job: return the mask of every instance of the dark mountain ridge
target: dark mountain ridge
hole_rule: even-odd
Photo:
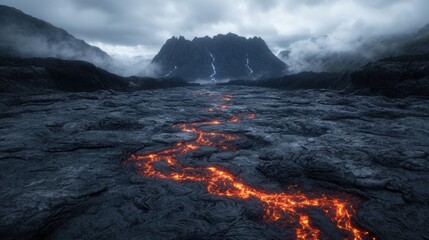
[[[323,72],[319,73],[309,72],[303,72],[298,74],[286,75],[282,77],[265,79],[253,81],[245,80],[233,80],[226,83],[222,83],[221,85],[233,85],[252,86],[272,88],[283,89],[287,90],[310,89],[335,89],[335,84],[340,75],[336,73],[329,73]]]
[[[215,80],[239,78],[257,79],[255,78],[281,76],[286,69],[286,65],[272,53],[264,41],[260,37],[255,37],[247,39],[231,33],[224,35],[220,34],[212,38],[208,37],[198,38],[197,37],[192,40],[187,40],[183,37],[178,38],[174,37],[166,41],[158,54],[152,59],[151,65],[159,68],[158,77],[176,76],[191,80],[205,79],[210,80]]]
[[[421,54],[419,55],[404,55],[386,58],[378,61],[372,62],[359,68],[358,70],[346,73],[337,81],[338,88],[346,89],[350,91],[357,91],[361,93],[366,93],[382,95],[393,97],[406,97],[412,95],[429,96],[429,54]]]
[[[265,79],[253,81],[243,80],[234,80],[222,85],[232,85],[255,86],[290,90],[303,89],[320,89],[343,90],[347,93],[366,95],[382,95],[390,97],[427,96],[429,96],[429,54],[421,54],[419,55],[405,55],[387,58],[372,62],[361,67],[359,69],[342,74],[338,73],[318,72],[303,72],[296,74],[287,75],[282,77]]]
[[[87,62],[75,60],[64,60],[53,58],[20,58],[11,57],[7,58],[0,58],[0,93],[15,93],[42,92],[46,90],[73,91],[82,91],[89,92],[101,90],[112,90],[127,91],[174,87],[196,85],[179,78],[158,79],[143,77],[122,77],[107,71]]]

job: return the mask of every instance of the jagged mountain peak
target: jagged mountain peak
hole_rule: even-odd
[[[246,38],[233,33],[219,34],[212,37],[207,36],[203,37],[196,37],[191,40],[187,40],[182,36],[169,38],[150,64],[159,68],[158,77],[180,77],[191,80],[205,80],[242,79],[254,79],[264,77],[282,76],[286,69],[286,65],[272,53],[262,38],[258,37]]]
[[[261,37],[256,36],[249,38],[247,38],[231,32],[230,32],[226,34],[218,34],[211,37],[207,35],[203,37],[195,37],[191,40],[187,39],[183,36],[181,35],[177,36],[173,36],[169,39],[166,41],[174,41],[191,42],[209,40],[221,40],[225,39],[236,40],[256,40],[263,41]]]

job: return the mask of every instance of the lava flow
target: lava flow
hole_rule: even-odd
[[[282,193],[270,193],[248,185],[243,180],[224,169],[216,166],[195,167],[183,165],[179,160],[184,158],[190,153],[204,147],[211,147],[224,150],[236,150],[233,143],[240,137],[233,134],[200,130],[201,126],[217,125],[228,123],[236,123],[246,118],[255,118],[255,113],[250,112],[235,116],[226,121],[218,120],[175,124],[173,127],[185,132],[196,134],[194,141],[178,142],[172,146],[163,150],[146,154],[133,154],[129,160],[134,162],[137,173],[153,178],[159,178],[177,181],[188,181],[199,182],[205,185],[208,192],[219,196],[243,199],[257,199],[261,204],[265,212],[264,220],[277,223],[282,227],[295,229],[296,239],[319,239],[321,232],[312,222],[305,210],[312,207],[322,210],[323,214],[329,218],[342,234],[344,239],[352,239],[359,240],[372,238],[368,232],[358,228],[353,224],[352,217],[355,213],[354,204],[344,196],[342,198],[333,196],[309,194],[305,194],[299,191],[290,191]],[[216,108],[220,111],[227,108],[225,103]],[[229,95],[222,98],[225,102],[233,100]]]

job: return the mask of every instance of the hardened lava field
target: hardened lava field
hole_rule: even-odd
[[[279,91],[262,88],[232,87],[209,87],[205,86],[128,93],[111,91],[92,93],[53,93],[38,95],[3,94],[0,99],[0,170],[1,184],[0,235],[8,239],[31,239],[38,238],[61,239],[104,238],[152,239],[428,239],[429,162],[428,158],[429,132],[427,123],[429,116],[429,100],[420,98],[392,99],[373,96],[349,96],[330,91]]]

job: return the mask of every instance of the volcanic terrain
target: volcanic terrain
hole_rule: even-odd
[[[428,205],[429,193],[429,128],[429,99],[420,97],[408,97],[404,99],[392,99],[381,96],[356,96],[330,90],[278,90],[255,87],[219,86],[196,86],[167,89],[126,92],[107,90],[90,93],[52,91],[34,94],[6,93],[0,95],[0,174],[2,185],[0,189],[0,234],[3,239],[83,239],[106,238],[152,239],[429,239]]]

